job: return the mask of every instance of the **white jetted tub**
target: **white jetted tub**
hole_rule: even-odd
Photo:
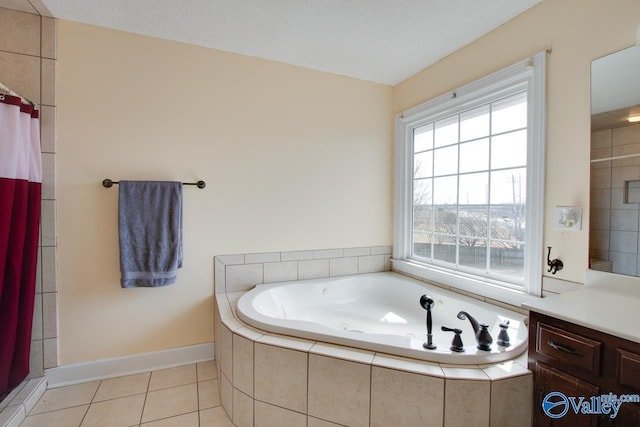
[[[392,272],[384,272],[315,280],[259,285],[241,297],[237,306],[237,316],[248,324],[266,331],[440,363],[477,365],[499,362],[515,358],[527,349],[527,328],[525,315],[455,293]],[[478,350],[475,335],[470,321],[457,318],[459,311],[466,311],[480,323],[486,323],[493,340],[490,351]],[[435,301],[432,309],[433,327],[433,342],[438,346],[433,350],[424,349],[423,344],[426,340],[426,310],[420,305],[420,297],[426,294]],[[441,331],[441,326],[462,329],[463,352],[450,351],[454,333]],[[497,345],[500,324],[509,321],[508,333],[510,346]]]

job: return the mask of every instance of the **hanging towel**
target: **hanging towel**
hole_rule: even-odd
[[[143,287],[157,287],[169,285],[176,281],[177,269],[182,267],[182,183],[163,181],[119,181],[119,235],[121,278],[122,288]]]

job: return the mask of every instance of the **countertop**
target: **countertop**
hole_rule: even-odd
[[[543,298],[534,302],[523,303],[523,307],[539,313],[551,316],[631,341],[640,343],[640,278],[596,271],[588,270],[585,279],[585,284],[581,289]]]

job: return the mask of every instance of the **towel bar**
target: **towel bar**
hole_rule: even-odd
[[[119,181],[113,181],[110,179],[104,179],[102,182],[103,187],[107,188],[111,188],[114,184],[119,184]],[[184,182],[181,184],[186,185],[194,185],[198,187],[200,189],[202,189],[206,187],[206,185],[205,181],[200,180],[200,181],[192,183]]]

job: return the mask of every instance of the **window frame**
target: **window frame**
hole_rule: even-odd
[[[395,151],[394,230],[393,269],[417,276],[421,278],[509,303],[518,305],[531,297],[540,297],[542,290],[542,273],[544,190],[545,117],[546,69],[546,52],[542,52],[503,69],[395,115]],[[527,154],[526,213],[524,279],[522,285],[509,281],[503,281],[418,260],[411,257],[412,251],[411,245],[413,198],[413,130],[426,124],[490,102],[501,96],[515,93],[519,91],[527,91]]]

